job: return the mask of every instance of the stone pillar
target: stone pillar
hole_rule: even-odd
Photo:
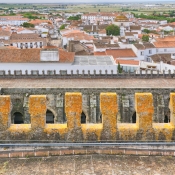
[[[8,96],[2,95],[4,96],[0,96],[0,131],[4,131],[8,129],[10,127],[11,123],[10,121],[12,120],[10,120],[11,116],[10,118],[11,110],[11,101],[10,96]]]
[[[103,130],[102,135],[102,140],[116,140],[117,124],[117,118],[116,118],[118,111],[117,98],[117,94],[115,93],[101,93],[100,96],[100,108],[102,115]]]
[[[24,97],[23,105],[24,113],[24,119],[25,117],[24,122],[25,124],[29,124],[31,120],[30,121],[29,107],[29,98],[27,93]]]
[[[170,124],[174,126],[175,128],[175,93],[170,93],[170,106],[169,106],[171,114],[170,117]]]
[[[81,122],[82,104],[82,94],[80,93],[66,93],[65,96],[65,109],[67,120],[67,125],[68,129],[67,140],[70,141],[79,141],[79,142],[83,140],[83,134],[81,128]]]
[[[157,98],[157,118],[156,116],[157,120],[156,121],[160,123],[164,123],[164,115],[165,117],[164,108],[165,108],[163,95],[158,95]]]
[[[60,123],[64,123],[64,110],[63,106],[64,106],[63,100],[63,96],[60,92],[60,94],[56,96],[56,106],[58,113],[58,118],[57,122]]]
[[[146,130],[152,129],[153,116],[154,112],[153,103],[153,97],[151,93],[136,93],[135,96],[135,101],[136,117],[136,123],[139,129]]]
[[[97,122],[96,111],[96,103],[97,105],[96,99],[96,95],[92,94],[90,96],[90,123],[96,123]]]
[[[122,98],[122,122],[125,123],[130,123],[130,117],[129,113],[130,109],[128,108],[130,108],[129,103],[129,98],[126,94],[125,96],[121,96]]]
[[[44,129],[46,124],[46,109],[47,111],[46,104],[46,95],[31,95],[29,98],[29,111],[31,119],[31,125],[32,129],[37,129],[39,128]]]

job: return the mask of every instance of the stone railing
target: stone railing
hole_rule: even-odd
[[[46,116],[47,104],[46,95],[31,95],[29,98],[29,109],[31,124],[11,124],[11,97],[7,95],[0,96],[0,140],[22,140],[26,141],[39,140],[54,140],[58,142],[66,141],[73,142],[80,142],[93,141],[93,142],[102,141],[161,141],[159,140],[170,141],[175,140],[175,93],[170,93],[170,105],[169,105],[171,113],[170,118],[170,123],[153,123],[154,108],[153,105],[153,95],[150,93],[136,93],[135,96],[136,123],[129,124],[127,123],[117,123],[118,104],[117,103],[117,93],[100,93],[100,110],[102,114],[102,123],[96,124],[87,123],[85,124],[81,124],[82,102],[82,94],[77,92],[77,93],[72,92],[65,94],[65,110],[67,121],[67,123],[63,124],[46,124]]]
[[[85,79],[92,78],[90,79],[106,78],[118,79],[133,78],[174,78],[175,76],[175,72],[173,72],[170,70],[165,72],[164,70],[161,74],[157,69],[157,71],[153,70],[147,70],[138,72],[130,73],[132,72],[119,73],[115,74],[111,69],[111,71],[105,70],[104,72],[101,70],[98,71],[94,70],[93,72],[89,70],[85,72],[85,70],[80,71],[78,70],[75,71],[71,70],[70,73],[67,73],[67,70],[60,70],[58,74],[56,71],[57,70],[49,70],[40,72],[39,70],[35,70],[27,71],[26,69],[25,73],[20,70],[11,71],[9,70],[8,72],[4,70],[0,70],[0,78],[61,78],[59,79],[66,78],[70,79],[79,78],[83,78]]]

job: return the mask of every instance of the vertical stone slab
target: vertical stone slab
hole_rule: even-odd
[[[8,129],[11,123],[10,121],[11,105],[11,101],[10,96],[8,96],[2,95],[4,96],[0,96],[0,131],[4,131]]]
[[[60,94],[56,96],[56,105],[58,116],[58,121],[57,119],[58,123],[64,123],[64,115],[63,117],[64,109],[64,103],[63,96],[60,92]]]
[[[81,121],[82,105],[82,94],[80,93],[66,93],[65,96],[65,109],[67,120],[67,125],[69,130],[79,127],[81,127]]]
[[[139,129],[148,130],[152,128],[153,116],[154,112],[153,101],[153,97],[151,93],[136,93],[135,96],[135,103],[136,115],[137,115],[136,119],[136,123],[139,128]]]
[[[102,135],[102,139],[109,140],[114,140],[116,139],[117,125],[117,115],[118,111],[117,98],[117,94],[115,93],[101,93],[100,96],[100,108],[102,115],[103,131]]]
[[[96,101],[96,95],[92,94],[90,96],[90,123],[96,123],[97,122],[96,111],[97,101],[96,103],[97,99]]]
[[[67,119],[67,123],[68,131],[66,140],[74,142],[75,141],[79,141],[79,142],[83,140],[83,135],[81,127],[81,122],[82,104],[82,94],[80,93],[66,93],[65,96],[65,111]]]
[[[31,118],[31,125],[32,129],[36,129],[40,128],[44,129],[45,128],[46,120],[46,95],[31,95],[29,98],[29,111]]]
[[[170,124],[172,124],[175,128],[175,93],[170,93],[170,107],[169,105],[170,111]]]

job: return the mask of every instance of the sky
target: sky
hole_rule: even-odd
[[[94,3],[104,2],[109,3],[111,2],[112,3],[130,2],[150,2],[155,3],[153,2],[157,3],[161,1],[162,3],[163,1],[166,2],[166,0],[121,0],[123,1],[119,0],[87,0],[89,1],[85,0],[71,0],[73,1],[69,0],[36,0],[38,1],[34,0],[30,0],[30,1],[27,2],[34,3],[67,3],[69,2],[74,3],[72,2],[76,3],[79,2],[77,3],[82,3],[84,2],[89,3],[93,2]],[[26,3],[26,1],[24,0],[0,0],[0,3]],[[172,1],[173,3],[173,0],[168,0],[169,2]]]

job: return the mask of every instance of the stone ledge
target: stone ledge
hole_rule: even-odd
[[[38,157],[46,157],[55,156],[74,155],[87,155],[94,154],[111,155],[130,155],[141,156],[139,155],[146,156],[175,156],[175,151],[169,150],[171,151],[163,150],[149,150],[131,149],[65,149],[51,150],[45,149],[47,150],[42,150],[24,151],[8,151],[0,152],[0,158],[19,158]]]

